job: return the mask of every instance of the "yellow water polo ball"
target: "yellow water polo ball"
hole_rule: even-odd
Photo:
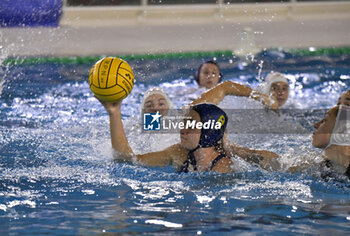
[[[115,57],[105,57],[95,63],[92,67],[90,71],[89,78],[89,85],[91,90],[98,99],[103,101],[110,102],[115,102],[123,99],[127,97],[130,93],[133,87],[134,83],[134,77],[132,69],[129,64],[125,61],[119,58]]]

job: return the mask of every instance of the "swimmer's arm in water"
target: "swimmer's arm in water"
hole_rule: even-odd
[[[127,161],[135,161],[146,165],[153,166],[165,166],[171,164],[183,163],[187,156],[187,152],[182,148],[180,144],[176,144],[171,146],[167,148],[162,151],[143,154],[139,155],[135,155],[133,151],[130,146],[125,134],[123,124],[122,122],[121,107],[122,102],[121,101],[113,103],[111,102],[104,102],[100,101],[107,111],[109,115],[110,123],[110,127],[112,147],[116,153],[115,157],[116,156],[120,156]]]
[[[277,159],[279,156],[275,153],[270,151],[264,150],[255,150],[242,147],[241,147],[237,145],[233,148],[236,150],[232,152],[236,152],[236,154],[248,162],[253,164],[257,164],[260,166],[264,169],[274,170],[278,170],[280,167],[280,165]]]
[[[245,148],[238,145],[232,142],[226,137],[224,137],[224,146],[225,152],[232,156],[236,155],[240,157],[246,161],[253,164],[259,164],[263,169],[277,170],[281,167],[278,161],[279,155],[273,152],[265,150],[257,150]]]
[[[190,104],[191,105],[207,102],[212,103],[217,105],[223,100],[225,96],[229,95],[238,96],[250,97],[256,100],[260,101],[266,106],[274,110],[278,110],[278,103],[272,98],[266,95],[253,90],[249,87],[241,84],[230,81],[226,81],[219,84],[213,88],[205,92],[197,99]]]

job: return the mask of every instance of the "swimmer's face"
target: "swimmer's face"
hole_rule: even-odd
[[[199,144],[200,139],[201,131],[200,129],[192,129],[188,128],[190,129],[181,129],[180,133],[181,143],[181,144],[185,149],[190,150],[195,149]],[[186,125],[187,121],[193,121],[200,122],[200,118],[199,114],[195,111],[193,110],[189,110],[188,114],[185,116],[189,118],[186,120],[184,120],[184,124]]]
[[[145,100],[144,106],[143,108],[145,113],[155,113],[158,111],[162,114],[160,115],[165,115],[169,109],[169,106],[167,101],[164,96],[163,96],[159,94],[154,94],[150,96]]]
[[[219,82],[220,80],[220,71],[217,65],[210,63],[205,63],[201,68],[199,74],[199,83],[200,87],[204,87],[208,89],[211,88],[215,87]]]
[[[270,90],[270,94],[276,99],[279,106],[280,107],[284,105],[288,99],[289,91],[289,87],[287,83],[281,82],[274,82],[276,83],[272,83]]]
[[[338,109],[338,107],[335,107],[326,112],[326,113],[323,119],[320,121],[314,124],[314,130],[312,138],[313,138],[312,145],[317,148],[325,148],[329,143],[332,132],[334,127]]]
[[[345,92],[339,97],[338,102],[337,106],[338,105],[343,105],[350,106],[350,90],[349,90]]]

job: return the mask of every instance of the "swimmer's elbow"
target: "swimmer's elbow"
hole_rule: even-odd
[[[269,158],[271,158],[275,159],[280,157],[279,155],[274,152],[265,150],[260,150],[262,151],[256,151],[256,153],[257,153],[262,156],[263,156],[264,159],[267,158],[271,159]]]
[[[136,159],[134,154],[129,152],[120,152],[114,149],[113,150],[113,159],[116,161],[123,162],[134,163]]]
[[[277,154],[273,152],[270,152],[270,157],[276,159],[280,158],[281,157]]]
[[[227,84],[225,84],[225,91],[226,95],[242,96],[249,97],[252,91],[252,90],[250,87],[237,83],[230,81],[226,81],[223,83],[227,82]]]

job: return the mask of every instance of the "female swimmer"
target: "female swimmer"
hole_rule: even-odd
[[[210,60],[201,64],[195,74],[195,79],[199,86],[208,89],[215,87],[216,85],[222,81],[223,77],[218,64],[214,61]]]
[[[277,101],[278,105],[278,107],[281,107],[287,102],[289,93],[289,84],[287,79],[283,74],[276,72],[270,72],[266,77],[264,83],[261,84],[258,89],[259,90],[263,93],[267,95],[271,95]]]
[[[326,112],[324,118],[320,121],[314,124],[315,131],[313,133],[313,139],[312,144],[314,147],[324,149],[324,157],[326,166],[330,167],[336,171],[340,173],[345,174],[350,177],[350,106],[338,105]]]
[[[217,105],[223,100],[226,95],[242,96],[255,98],[253,99],[260,101],[267,107],[274,110],[278,110],[278,103],[266,95],[253,90],[249,87],[230,81],[226,81],[221,83],[213,88],[205,92],[197,99],[193,101],[190,105],[193,105],[207,102],[212,103]],[[277,156],[268,151],[262,150],[254,150],[242,147],[230,141],[225,133],[224,140],[224,150],[234,156],[238,156],[251,163],[259,164],[261,167],[275,170],[279,168],[279,164],[276,158]]]
[[[220,124],[219,128],[216,126],[210,126],[205,129],[198,126],[184,127],[180,132],[180,143],[171,146],[161,151],[135,155],[130,146],[124,132],[122,120],[121,108],[122,100],[115,103],[107,102],[101,102],[109,114],[110,120],[110,127],[112,147],[124,160],[132,160],[136,162],[151,166],[164,166],[172,164],[177,169],[181,172],[193,171],[213,171],[221,173],[231,172],[233,167],[233,163],[229,156],[231,152],[226,153],[222,146],[222,141],[227,123],[228,119],[224,111],[212,104],[198,104],[190,107],[184,123],[192,123],[196,124],[200,122],[203,124],[207,122],[215,122],[215,124]],[[263,156],[264,155],[276,157],[278,156],[274,153],[266,151],[262,153],[254,153],[253,156]]]
[[[141,116],[143,112],[146,113],[156,113],[158,110],[162,116],[166,115],[169,109],[175,109],[174,105],[169,98],[162,88],[158,87],[154,87],[147,90],[144,94],[143,99],[141,103]]]

